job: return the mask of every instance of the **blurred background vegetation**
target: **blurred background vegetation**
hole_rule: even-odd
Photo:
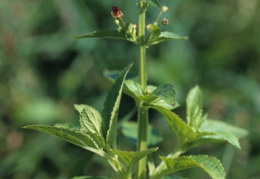
[[[64,179],[72,176],[89,174],[96,175],[111,175],[111,170],[102,159],[77,147],[50,136],[34,131],[23,130],[21,127],[28,124],[49,124],[66,123],[70,125],[78,125],[78,115],[74,109],[73,104],[89,104],[100,110],[105,97],[112,84],[103,76],[104,70],[119,70],[134,61],[132,72],[137,72],[138,64],[138,48],[128,42],[108,39],[85,39],[77,40],[69,38],[69,35],[80,35],[97,30],[113,29],[117,28],[110,14],[112,6],[117,6],[124,12],[124,21],[136,23],[138,11],[135,7],[135,0],[113,0],[109,1],[93,0],[38,0],[8,1],[0,0],[0,134],[0,178],[7,179],[41,179],[55,178]],[[242,150],[238,150],[226,143],[206,145],[195,149],[189,154],[208,154],[218,157],[223,163],[230,179],[255,179],[260,178],[260,121],[260,15],[260,2],[256,0],[201,0],[197,1],[183,0],[160,0],[161,4],[169,6],[169,10],[161,16],[169,19],[169,25],[163,29],[185,36],[190,36],[188,41],[173,41],[150,47],[147,51],[148,55],[148,62],[149,84],[157,85],[167,82],[172,82],[176,85],[177,99],[181,106],[174,111],[185,120],[185,100],[188,90],[198,83],[202,89],[204,100],[204,108],[211,118],[221,120],[249,130],[249,135],[240,141]],[[164,132],[166,127],[161,116],[151,110],[151,121],[164,138],[168,139],[173,134]],[[209,178],[202,170],[190,169],[177,174],[187,177],[196,178]],[[120,117],[132,110],[135,102],[123,95]],[[166,152],[173,148],[175,142],[173,137],[172,141],[165,140],[160,143],[161,153]],[[151,24],[158,14],[160,9],[150,8],[147,15],[147,22]]]

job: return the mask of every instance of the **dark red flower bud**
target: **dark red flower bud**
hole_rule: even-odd
[[[114,6],[112,8],[111,14],[113,17],[113,18],[117,19],[121,19],[123,17],[123,13],[120,11],[118,7]]]
[[[112,9],[113,13],[117,13],[119,10],[119,8],[115,6],[113,6]]]

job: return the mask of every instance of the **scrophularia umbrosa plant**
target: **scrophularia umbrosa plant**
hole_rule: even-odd
[[[172,40],[183,40],[188,38],[179,36],[174,33],[161,30],[160,25],[168,25],[169,21],[165,18],[159,21],[162,14],[169,9],[168,7],[160,5],[157,0],[140,0],[136,2],[139,9],[139,21],[138,25],[123,21],[123,12],[117,7],[113,5],[111,13],[117,26],[116,30],[95,31],[82,36],[77,36],[72,38],[91,38],[95,37],[121,39],[135,44],[139,46],[139,82],[126,77],[132,65],[128,65],[114,80],[113,78],[114,83],[105,101],[103,109],[101,113],[92,107],[84,104],[74,105],[75,109],[79,112],[80,129],[50,126],[44,125],[28,125],[23,128],[38,130],[57,137],[90,151],[106,159],[113,169],[114,173],[109,177],[121,179],[129,179],[133,178],[140,179],[160,179],[177,171],[193,167],[199,167],[205,171],[212,179],[221,179],[225,178],[225,172],[221,163],[217,158],[204,155],[183,155],[188,151],[203,144],[209,143],[226,141],[240,149],[238,139],[246,135],[246,131],[228,124],[219,121],[208,119],[202,108],[202,94],[200,88],[196,86],[190,90],[186,100],[187,104],[186,122],[176,115],[173,111],[178,106],[176,102],[175,91],[173,83],[168,83],[157,86],[152,86],[147,84],[146,59],[146,48],[159,43]],[[147,148],[150,144],[147,136],[152,135],[149,131],[148,109],[157,110],[165,119],[169,126],[169,129],[177,135],[177,141],[174,150],[164,156],[160,156],[161,162],[156,165],[153,160],[147,160],[147,156],[159,150],[159,147],[153,148]],[[131,122],[131,125],[137,126],[136,135],[136,151],[124,151],[117,147],[118,123],[118,114],[122,92],[134,99],[138,114],[138,118],[136,123]],[[146,11],[151,5],[161,9],[160,13],[153,23],[146,24]],[[84,176],[86,177],[73,177],[76,178],[98,178],[96,177]],[[106,177],[97,177],[101,179]],[[128,125],[127,121],[123,121]]]

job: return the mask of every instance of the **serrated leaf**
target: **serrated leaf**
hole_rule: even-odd
[[[227,131],[231,133],[238,138],[241,138],[247,135],[248,133],[245,129],[239,128],[221,121],[215,120],[207,120],[201,125],[200,130],[202,131],[217,132],[224,131],[222,130]]]
[[[156,96],[151,93],[146,93],[142,86],[138,83],[135,82],[131,80],[126,80],[125,83],[123,92],[128,95],[132,97],[136,102],[137,104],[142,103],[149,103],[149,101],[152,101],[158,98],[158,96]],[[147,89],[149,89],[148,86]]]
[[[161,32],[158,38],[153,40],[146,44],[148,46],[154,45],[165,41],[176,40],[186,40],[189,38],[187,37],[180,36],[172,32],[170,32],[164,31],[166,32]]]
[[[164,107],[168,109],[173,109],[175,107],[176,103],[175,91],[173,83],[168,83],[161,85],[155,89],[152,93],[154,95],[159,97],[151,102],[152,105],[156,105]]]
[[[99,134],[97,135],[102,136],[102,131],[101,126],[102,118],[99,112],[92,107],[88,106],[89,105],[84,105],[83,109],[81,111],[80,116],[80,120],[81,130],[84,131]]]
[[[207,120],[201,125],[200,130],[200,131],[205,132],[211,132],[215,134],[215,137],[214,135],[210,136],[208,136],[209,139],[224,140],[228,141],[231,144],[235,146],[240,149],[240,145],[238,139],[239,138],[244,137],[247,133],[247,131],[243,129],[230,125],[220,121],[212,120]]]
[[[156,110],[162,114],[168,123],[169,127],[174,131],[179,139],[180,143],[181,142],[183,138],[188,138],[193,139],[191,138],[196,138],[196,136],[192,129],[179,117],[174,113],[168,109],[165,108],[160,106],[152,106],[151,108],[155,109]]]
[[[158,148],[151,148],[153,149],[149,149],[141,151],[124,151],[116,150],[112,150],[113,153],[117,155],[124,161],[127,166],[128,166],[132,165],[136,163],[144,157],[158,150]]]
[[[105,102],[103,112],[102,110],[103,124],[103,131],[105,137],[106,135],[106,141],[110,144],[112,148],[115,148],[116,144],[116,132],[117,126],[116,128],[118,112],[121,98],[124,81],[128,72],[132,65],[132,64],[128,66],[120,73],[120,74],[118,78],[116,79],[114,84],[113,84],[112,88],[107,97]]]
[[[81,36],[71,36],[71,38],[79,39],[84,38],[109,38],[125,40],[130,41],[135,43],[137,42],[133,39],[128,37],[128,36],[124,30],[108,30],[104,31],[97,31],[99,32],[95,31]]]
[[[30,125],[23,127],[26,129],[32,129],[36,130],[55,136],[60,138],[66,141],[86,149],[96,153],[99,154],[102,149],[104,145],[104,139],[101,137],[93,133],[88,132],[88,133],[80,131],[81,130],[66,128],[57,127],[42,125]]]
[[[187,179],[189,178],[178,176],[166,176],[161,179]]]
[[[235,146],[240,149],[240,145],[238,139],[238,138],[231,133],[227,131],[221,131],[219,132],[215,132],[216,135],[224,139],[230,143],[231,144]]]
[[[78,177],[74,177],[70,179],[111,179],[113,178],[103,177],[99,177],[85,176],[76,176]]]
[[[122,124],[122,133],[129,139],[135,146],[137,142],[137,132],[138,127],[136,122],[126,122]],[[149,146],[153,146],[157,144],[163,140],[163,139],[154,128],[153,126],[149,124],[148,129],[148,134],[147,145]]]
[[[85,106],[84,104],[74,104],[74,108],[79,112],[80,115],[82,111]]]
[[[184,156],[172,159],[171,158],[159,157],[165,162],[166,166],[166,169],[162,172],[160,173],[164,173],[161,175],[166,175],[177,171],[194,167],[199,167],[202,169],[211,176],[212,179],[225,179],[225,175],[226,175],[223,167],[220,161],[216,158],[203,155],[198,155],[200,156]]]
[[[173,109],[178,106],[177,105],[176,103],[174,86],[172,83],[168,83],[158,86],[160,87],[151,86],[147,86],[147,91],[145,91],[141,85],[133,81],[129,80],[128,79],[125,83],[124,89],[124,93],[130,96],[135,100],[137,104],[141,103],[145,106],[149,107],[151,106],[155,106],[155,105],[164,107],[168,109]],[[147,92],[149,89],[149,93]]]
[[[198,130],[201,124],[203,123],[204,119],[203,117],[202,119],[202,111],[203,113],[202,106],[202,94],[198,86],[194,86],[196,87],[192,88],[188,94],[186,101],[187,105],[187,121],[188,125],[192,127],[193,129]]]
[[[124,173],[125,178],[130,178],[132,169],[135,164],[144,157],[158,150],[158,148],[151,148],[153,149],[149,149],[141,151],[134,152],[132,151],[126,151],[112,150],[112,152],[118,156],[126,165],[126,169]]]
[[[157,40],[158,40],[159,36],[160,36],[161,32],[160,28],[156,25],[151,24],[150,26],[151,30],[145,44],[147,45],[145,46],[150,46],[151,44]]]
[[[195,131],[189,126],[179,117],[174,113],[168,109],[160,106],[152,106],[151,108],[155,109],[163,115],[172,131],[175,132],[178,138],[179,144],[183,148],[183,152],[184,152],[196,146],[209,142],[220,142],[219,138],[214,138],[211,136],[217,136],[213,133],[204,131],[206,132]]]
[[[142,100],[142,98],[145,94],[145,91],[141,85],[136,82],[135,82],[131,80],[126,80],[124,84],[124,88],[123,92],[128,95],[132,97],[133,99],[138,100]]]

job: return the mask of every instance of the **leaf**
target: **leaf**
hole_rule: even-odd
[[[71,36],[71,38],[79,39],[84,38],[109,38],[125,40],[130,41],[136,43],[136,41],[132,38],[130,38],[128,34],[123,30],[108,30],[104,31],[100,31],[96,32],[96,31],[80,36]]]
[[[138,162],[140,160],[144,157],[158,150],[158,148],[151,148],[153,149],[149,149],[141,151],[124,151],[116,150],[112,150],[112,152],[120,157],[124,162],[127,166],[131,166]]]
[[[227,131],[221,131],[219,132],[215,132],[216,135],[224,139],[230,143],[231,144],[235,146],[240,149],[240,145],[238,139],[238,138],[231,133]]]
[[[157,7],[161,7],[161,6],[158,1],[159,0],[150,0],[149,3],[150,4],[153,6]]]
[[[196,86],[192,89],[191,89],[188,95],[186,100],[187,104],[187,121],[188,125],[192,127],[193,129],[198,130],[201,124],[203,123],[204,119],[203,117],[202,119],[202,111],[203,113],[202,106],[202,94],[198,86]]]
[[[173,83],[168,83],[161,85],[155,89],[152,93],[153,95],[158,96],[158,98],[152,101],[151,104],[154,105],[160,106],[164,107],[168,109],[173,109],[175,107],[176,103],[175,91]]]
[[[77,176],[70,179],[111,179],[113,178],[103,177],[99,177],[85,176]]]
[[[215,132],[227,131],[231,133],[238,138],[241,138],[247,135],[248,133],[247,131],[241,128],[236,127],[226,123],[216,120],[206,120],[202,125],[201,124],[200,131],[204,131]]]
[[[122,132],[127,138],[128,139],[135,145],[137,144],[137,132],[138,127],[136,122],[126,122],[122,124]],[[152,146],[157,144],[163,140],[163,139],[158,133],[153,126],[149,124],[148,129],[148,135],[147,144],[148,146]]]
[[[182,139],[187,138],[191,138],[189,139],[196,138],[196,136],[192,129],[180,118],[174,113],[168,109],[165,108],[160,106],[152,106],[151,108],[155,109],[156,110],[162,114],[168,123],[168,124],[170,127],[176,134],[180,142],[182,142]]]
[[[105,102],[103,111],[102,112],[103,122],[102,127],[103,125],[103,132],[105,137],[106,135],[106,140],[111,146],[113,149],[116,145],[116,132],[117,126],[116,128],[118,112],[121,98],[124,81],[129,70],[131,68],[132,64],[131,64],[124,69],[116,80],[112,88],[107,97]]]
[[[209,142],[220,142],[219,138],[213,138],[212,136],[216,137],[214,133],[205,131],[195,131],[189,126],[179,117],[174,113],[168,109],[160,106],[152,106],[151,108],[155,109],[163,115],[172,131],[175,132],[178,138],[179,144],[182,148],[183,152],[185,152],[190,149],[196,146]]]
[[[141,151],[134,152],[132,151],[126,151],[112,150],[111,152],[119,157],[126,165],[126,169],[122,178],[131,178],[131,172],[134,165],[135,164],[144,157],[148,155],[153,152],[158,150],[158,148],[151,148],[153,149],[149,149]]]
[[[161,32],[158,38],[153,40],[154,41],[148,41],[150,42],[145,45],[149,46],[154,45],[165,41],[174,40],[186,40],[189,38],[187,37],[183,37],[176,34],[172,32],[170,32],[164,31],[166,32]]]
[[[152,43],[158,39],[161,33],[161,32],[160,28],[156,25],[151,24],[150,26],[151,30],[145,44],[147,45],[145,46],[150,46]]]
[[[222,140],[226,140],[227,141],[231,144],[235,146],[240,149],[240,145],[238,139],[239,138],[244,137],[247,133],[247,131],[243,129],[227,124],[226,123],[214,120],[206,120],[202,125],[200,128],[200,131],[205,132],[211,132],[215,134],[215,136],[208,136],[208,139]]]
[[[178,176],[166,176],[161,179],[187,179],[189,178]]]
[[[130,96],[137,101],[141,101],[142,100],[144,95],[145,95],[145,91],[141,85],[131,80],[126,80],[124,84],[124,88],[123,92],[128,95]]]
[[[143,105],[148,107],[153,106],[155,105],[164,107],[168,109],[173,109],[178,106],[177,105],[175,97],[175,93],[174,86],[172,83],[168,83],[158,86],[160,87],[148,86],[146,91],[145,91],[141,85],[133,81],[129,80],[128,79],[125,83],[124,89],[124,93],[130,96],[135,100],[137,104],[142,103],[143,103]]]
[[[23,127],[26,129],[32,129],[36,130],[55,136],[60,138],[66,141],[86,149],[96,153],[99,154],[105,144],[104,143],[104,139],[101,137],[93,133],[88,132],[88,133],[80,131],[81,130],[66,128],[56,127],[44,125],[30,125]]]
[[[102,136],[102,131],[101,126],[102,118],[99,112],[93,108],[87,105],[84,105],[83,109],[81,111],[80,116],[80,120],[81,130],[84,131],[99,134],[97,135]]]
[[[80,115],[82,111],[85,106],[84,104],[74,104],[74,108],[79,112]]]
[[[225,179],[225,175],[226,175],[223,167],[221,163],[218,159],[214,157],[210,157],[205,155],[199,155],[197,156],[183,156],[176,158],[172,159],[170,158],[160,157],[165,163],[167,168],[162,172],[163,174],[164,175],[165,175],[181,170],[194,167],[199,167],[202,169],[211,176],[212,179]]]

